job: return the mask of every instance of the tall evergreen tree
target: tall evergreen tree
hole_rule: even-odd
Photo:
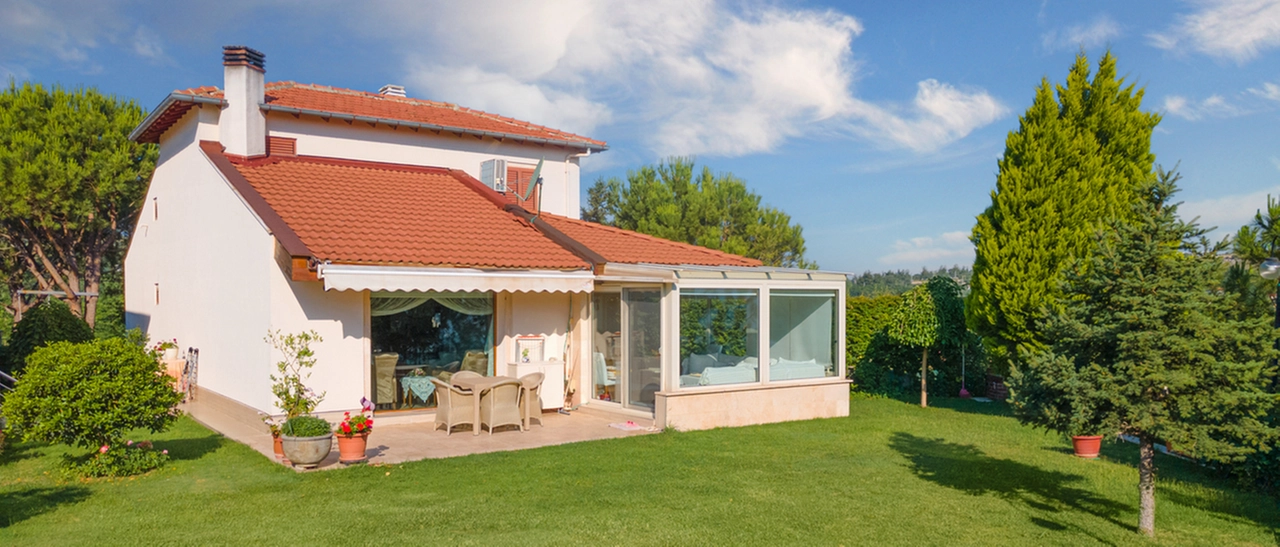
[[[1073,259],[1087,258],[1095,247],[1093,236],[1109,219],[1127,216],[1137,199],[1139,188],[1153,177],[1154,156],[1150,151],[1150,136],[1160,116],[1140,110],[1143,91],[1117,77],[1115,57],[1105,53],[1091,81],[1088,57],[1079,53],[1064,85],[1051,86],[1045,78],[1037,89],[1034,102],[1020,120],[1019,130],[1009,133],[989,206],[977,219],[971,238],[977,248],[967,312],[971,327],[987,341],[996,356],[1014,357],[1019,350],[1037,350],[1046,344],[1036,325],[1045,310],[1062,310],[1060,287],[1062,268]]]
[[[60,291],[72,312],[94,326],[104,272],[119,268],[123,247],[141,205],[157,156],[157,146],[129,141],[128,136],[146,114],[134,101],[123,101],[91,89],[45,88],[37,84],[11,84],[0,92],[0,240],[0,263],[14,264],[3,272],[11,297],[11,313],[22,304],[15,295],[18,288]],[[75,296],[78,291],[91,294],[82,299]]]
[[[647,165],[629,172],[625,183],[618,179],[598,179],[588,190],[588,202],[581,212],[583,219],[676,241],[697,245],[761,260],[765,265],[808,268],[815,266],[804,258],[805,246],[801,225],[793,223],[786,213],[762,204],[760,196],[748,189],[744,181],[728,173],[717,175],[705,166],[695,175],[693,158],[673,157],[654,166]]]
[[[1177,176],[1162,172],[1158,180],[1151,182],[1129,221],[1113,220],[1112,231],[1100,235],[1096,254],[1074,263],[1065,273],[1064,294],[1067,305],[1046,322],[1046,331],[1055,344],[1015,366],[1009,382],[1014,410],[1022,421],[1073,435],[1123,433],[1137,438],[1139,445],[1140,531],[1154,535],[1155,442],[1162,440],[1193,456],[1212,461],[1237,461],[1257,450],[1268,450],[1278,433],[1266,420],[1278,397],[1266,389],[1275,370],[1267,364],[1276,354],[1270,343],[1274,332],[1264,317],[1241,320],[1230,319],[1231,296],[1220,291],[1221,261],[1190,248],[1205,231],[1178,219],[1171,197],[1176,191]]]

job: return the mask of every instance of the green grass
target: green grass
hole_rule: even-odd
[[[1136,450],[1130,445],[1108,444],[1098,462],[1075,459],[1062,438],[1018,425],[999,405],[945,400],[928,410],[893,400],[854,399],[849,418],[686,433],[671,433],[398,465],[298,474],[184,419],[155,443],[176,457],[168,468],[125,480],[59,481],[55,465],[63,448],[29,444],[9,447],[0,458],[0,543],[11,545],[196,544],[406,544],[886,544],[905,545],[1150,544],[1137,535]],[[1157,498],[1157,545],[1276,545],[1280,514],[1275,498],[1242,492],[1189,463],[1161,456]]]

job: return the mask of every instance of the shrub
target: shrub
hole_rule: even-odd
[[[920,349],[895,343],[882,331],[873,337],[862,359],[851,376],[858,391],[897,397],[918,395],[920,386]],[[949,397],[957,395],[961,386],[961,373],[963,368],[965,388],[974,396],[986,395],[985,377],[986,373],[984,346],[976,335],[967,332],[964,344],[956,346],[945,346],[931,349],[928,357],[930,365],[929,390],[932,394]]]
[[[142,348],[126,340],[115,338],[80,343],[58,342],[37,350],[28,357],[26,371],[14,391],[8,395],[3,410],[12,434],[31,440],[60,443],[100,451],[102,446],[119,446],[128,431],[142,427],[156,433],[166,429],[180,414],[175,408],[182,398],[172,387],[172,378],[163,374],[159,362]]]
[[[272,391],[277,399],[277,405],[289,419],[308,414],[325,398],[323,393],[318,395],[304,385],[303,380],[310,376],[310,370],[315,364],[314,352],[310,348],[310,343],[323,341],[319,334],[314,331],[283,335],[278,330],[271,333],[264,339],[285,357],[277,363],[278,376],[274,374],[270,375],[272,382]]]
[[[113,477],[137,475],[161,467],[169,458],[167,450],[155,450],[150,441],[135,442],[128,441],[123,444],[114,446],[104,445],[97,452],[77,458],[68,457],[63,461],[67,469],[77,475],[88,477]]]
[[[847,303],[846,337],[847,341],[847,362],[852,376],[858,363],[862,361],[874,336],[888,325],[891,316],[901,297],[897,295],[881,295],[872,297],[861,296],[849,297]]]
[[[326,435],[331,432],[331,426],[326,420],[312,416],[299,416],[291,418],[285,422],[281,429],[282,435],[292,437],[313,437]]]
[[[23,369],[26,359],[37,349],[53,342],[64,341],[76,343],[89,341],[94,338],[93,330],[81,319],[75,316],[64,302],[54,299],[50,299],[24,313],[22,320],[14,325],[6,356],[7,366],[15,373]]]

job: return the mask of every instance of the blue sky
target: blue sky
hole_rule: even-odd
[[[266,52],[268,80],[292,80],[374,91],[384,83],[403,83],[411,96],[447,101],[583,133],[610,142],[611,150],[584,160],[584,188],[597,177],[618,175],[671,154],[695,154],[700,164],[741,176],[766,202],[787,212],[805,228],[809,256],[826,269],[856,272],[970,263],[973,251],[966,238],[994,186],[997,160],[1042,77],[1061,82],[1081,46],[1094,61],[1108,48],[1118,57],[1120,73],[1146,90],[1145,108],[1165,115],[1152,140],[1158,162],[1183,173],[1184,216],[1198,215],[1223,236],[1248,220],[1269,194],[1280,193],[1280,0],[1075,2],[703,2],[452,2],[226,1],[197,10],[177,2],[0,0],[0,78],[96,87],[153,108],[170,89],[221,84],[220,46],[243,43]]]

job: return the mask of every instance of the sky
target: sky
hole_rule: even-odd
[[[804,228],[808,257],[826,270],[856,273],[972,263],[973,251],[968,238],[977,216],[989,205],[1004,144],[1042,81],[1061,82],[1082,49],[1093,63],[1108,49],[1117,57],[1119,73],[1144,91],[1143,109],[1163,115],[1151,141],[1158,164],[1182,173],[1183,217],[1196,217],[1219,238],[1233,232],[1280,190],[1280,0],[863,2],[758,1],[734,3],[701,0],[516,2],[229,0],[212,3],[125,1],[0,0],[0,79],[92,87],[154,108],[170,90],[222,83],[221,45],[244,44],[265,52],[268,81],[290,80],[372,91],[390,82],[405,85],[409,96],[451,102],[606,140],[611,150],[583,159],[582,191],[599,177],[625,177],[627,171],[675,155],[695,156],[699,164],[734,175]]]

